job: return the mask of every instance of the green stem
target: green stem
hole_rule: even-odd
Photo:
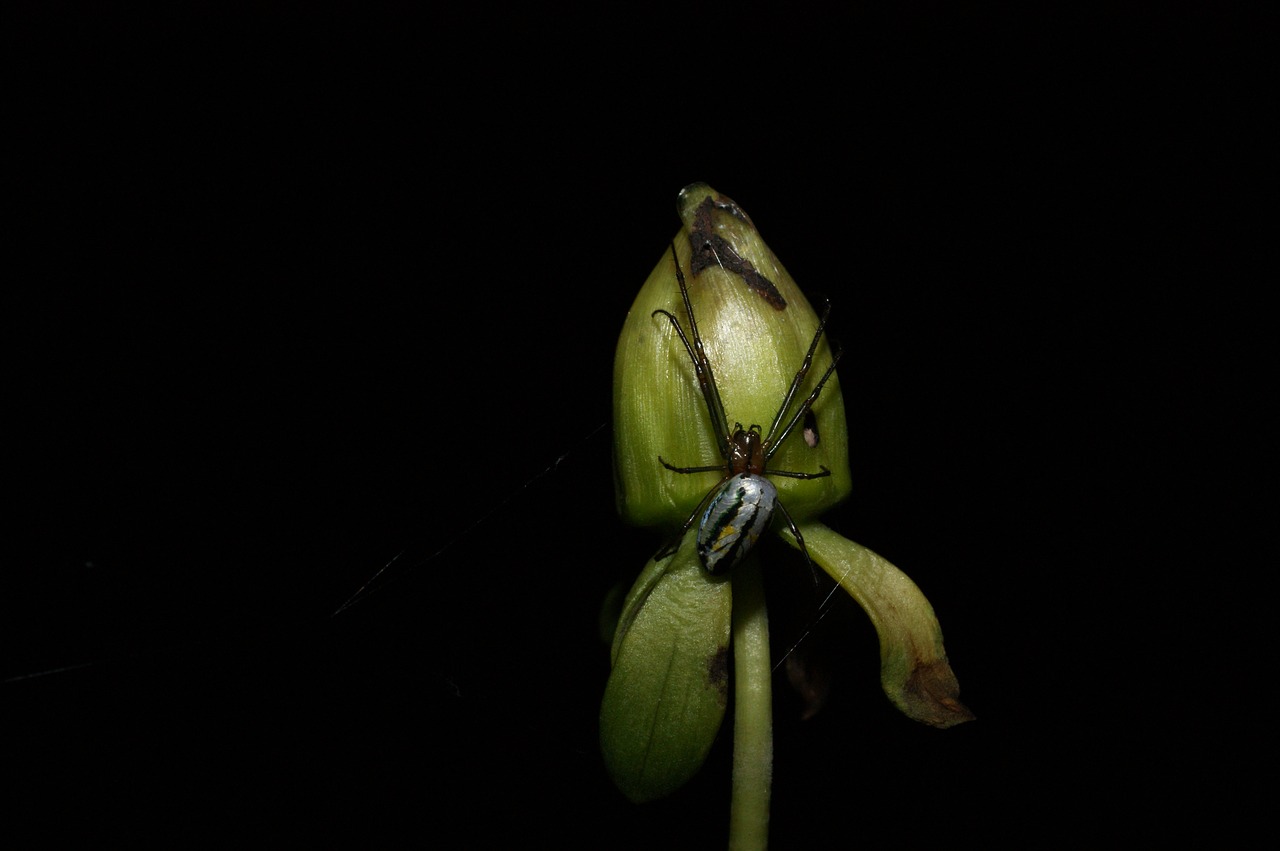
[[[735,568],[732,581],[733,595],[732,636],[735,666],[735,701],[732,792],[729,851],[762,851],[767,848],[772,761],[771,665],[767,613],[760,564],[754,556]]]

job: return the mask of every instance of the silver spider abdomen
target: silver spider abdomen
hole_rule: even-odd
[[[764,476],[748,473],[741,473],[726,479],[706,506],[697,533],[697,551],[702,565],[711,575],[730,571],[751,549],[770,524],[777,497],[776,487]]]

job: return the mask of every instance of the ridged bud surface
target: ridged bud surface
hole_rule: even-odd
[[[724,406],[728,427],[759,425],[766,436],[818,329],[819,317],[740,207],[704,184],[693,184],[680,192],[679,208],[683,225],[674,240],[675,252],[684,274],[696,322]],[[615,484],[619,513],[628,523],[676,529],[725,473],[682,474],[663,468],[658,456],[677,467],[705,466],[722,463],[712,423],[689,355],[668,318],[653,311],[663,309],[678,319],[692,345],[692,330],[681,294],[669,246],[641,289],[626,318],[616,351],[614,381]],[[825,466],[832,475],[816,479],[772,478],[783,504],[797,522],[816,516],[845,498],[851,490],[844,405],[837,377],[831,376],[812,409],[817,438],[816,447],[808,444],[801,423],[769,461],[766,469],[813,473]],[[803,402],[832,361],[832,349],[824,334],[809,370],[778,431]],[[832,323],[840,325],[837,305]]]

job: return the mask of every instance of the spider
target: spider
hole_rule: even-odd
[[[742,560],[769,525],[775,508],[781,513],[807,560],[808,552],[801,533],[777,496],[776,486],[765,476],[781,476],[799,479],[815,479],[831,475],[829,469],[821,464],[815,473],[768,469],[766,464],[811,409],[842,355],[837,347],[830,364],[813,389],[783,427],[782,422],[810,368],[830,312],[828,302],[805,356],[767,433],[756,423],[746,428],[735,422],[732,433],[698,328],[674,243],[671,248],[680,290],[689,321],[688,336],[675,315],[660,308],[650,315],[663,315],[673,326],[691,359],[700,390],[708,410],[723,463],[701,466],[678,467],[657,456],[663,467],[681,475],[721,470],[725,475],[698,504],[673,538],[653,558],[657,562],[674,554],[687,531],[701,515],[695,544],[702,567],[713,576],[726,573]]]

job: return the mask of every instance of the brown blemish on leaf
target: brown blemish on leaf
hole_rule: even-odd
[[[912,668],[905,684],[901,698],[909,707],[908,714],[915,719],[932,726],[944,729],[975,719],[973,713],[958,700],[959,689],[958,682],[947,661],[943,659],[925,663],[917,662]]]
[[[740,276],[746,285],[761,296],[770,305],[780,311],[786,309],[787,303],[773,282],[760,273],[751,262],[740,256],[725,238],[715,231],[712,215],[716,209],[725,211],[754,228],[752,222],[736,204],[723,196],[717,201],[708,196],[699,205],[694,215],[689,237],[693,251],[690,266],[692,275],[696,276],[707,267],[717,267]]]
[[[729,650],[727,646],[721,646],[708,659],[707,668],[708,684],[717,691],[721,705],[727,704],[729,672]]]

